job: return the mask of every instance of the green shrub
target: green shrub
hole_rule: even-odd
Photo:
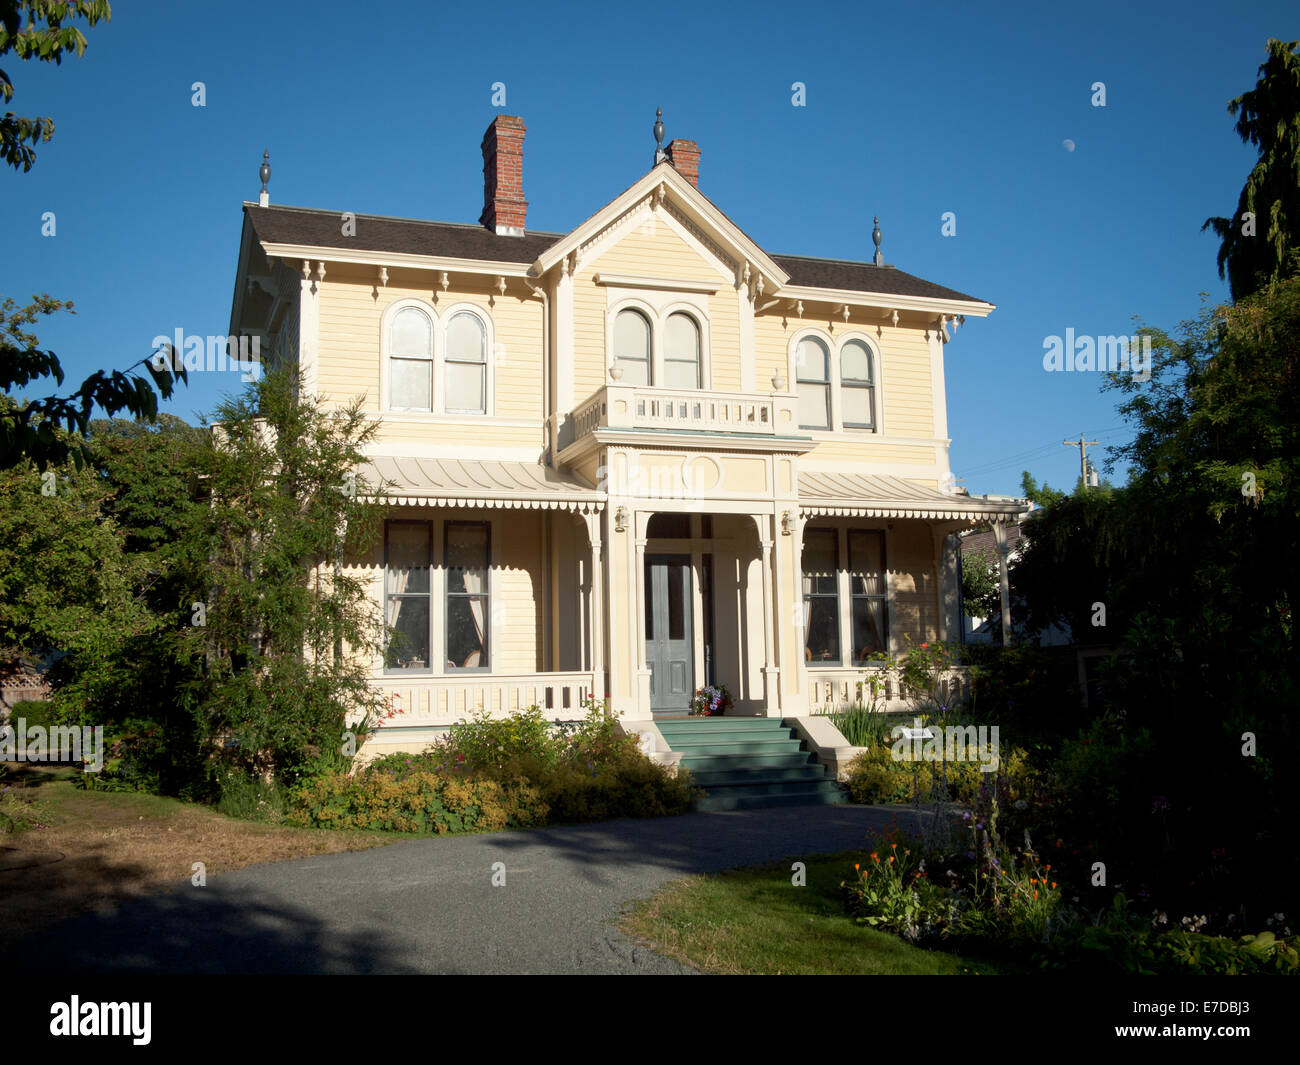
[[[930,762],[912,760],[909,750],[902,759],[895,759],[891,745],[879,742],[854,760],[849,769],[847,784],[852,802],[867,804],[950,801],[971,805],[991,795],[999,795],[1006,804],[1026,801],[1032,796],[1040,776],[1030,763],[1028,753],[1021,748],[1000,746],[998,770],[985,773],[977,760],[945,760]]]
[[[320,776],[295,789],[290,798],[289,823],[303,826],[412,832],[455,833],[531,827],[546,823],[549,809],[538,788],[523,779],[503,783],[491,778],[414,772],[398,780],[388,773],[366,770],[354,776],[336,772]]]
[[[244,820],[272,823],[282,823],[285,819],[287,803],[283,789],[272,780],[231,769],[224,771],[218,780],[219,796],[217,803],[217,810],[227,816]]]

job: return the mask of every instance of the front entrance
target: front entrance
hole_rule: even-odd
[[[655,715],[688,714],[694,690],[691,559],[689,555],[647,555],[645,559],[645,609],[646,661],[650,676],[651,711]]]

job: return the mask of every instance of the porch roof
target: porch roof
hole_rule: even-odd
[[[951,494],[919,486],[902,478],[891,476],[844,473],[800,472],[798,480],[801,512],[806,516],[859,516],[905,518],[928,518],[1002,522],[1016,520],[1029,510],[1029,504],[1005,499]]]
[[[452,506],[521,509],[557,509],[581,512],[595,512],[604,509],[605,494],[541,465],[526,462],[423,457],[375,456],[358,471],[369,483],[386,485],[390,503],[409,506]]]

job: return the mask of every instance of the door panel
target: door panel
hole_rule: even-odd
[[[689,556],[655,555],[645,558],[646,620],[646,659],[650,674],[651,710],[657,714],[688,713],[693,692],[694,663],[693,656],[691,564]]]

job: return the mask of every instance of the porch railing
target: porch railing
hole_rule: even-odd
[[[515,675],[483,674],[473,676],[405,678],[391,677],[376,678],[373,684],[399,713],[384,723],[394,728],[440,726],[466,719],[481,707],[495,717],[504,717],[515,711],[537,704],[548,720],[574,720],[584,716],[583,703],[595,691],[591,672],[553,672]]]
[[[810,709],[819,712],[839,712],[849,708],[859,701],[865,705],[870,702],[870,670],[811,670],[807,672]],[[939,696],[948,706],[969,696],[969,678],[967,669],[960,667],[946,671],[939,679]],[[895,675],[883,675],[882,708],[885,712],[901,712],[910,709],[911,705]]]

